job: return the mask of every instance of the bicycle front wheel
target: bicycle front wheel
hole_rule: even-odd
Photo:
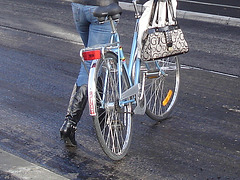
[[[131,103],[129,103],[120,107],[119,102],[119,86],[120,84],[118,76],[117,62],[117,57],[114,53],[108,52],[105,54],[105,58],[103,61],[102,59],[97,62],[96,69],[95,77],[96,87],[96,116],[93,116],[94,123],[98,140],[103,150],[107,156],[114,160],[119,160],[123,158],[126,154],[129,148],[131,142],[132,132],[132,110]],[[122,68],[121,83],[121,88],[122,92],[129,88],[129,83],[126,72],[124,68]]]
[[[145,92],[147,104],[146,114],[151,118],[158,121],[161,121],[167,118],[171,113],[176,102],[179,90],[180,80],[180,69],[179,60],[177,56],[173,57],[170,57],[161,59],[153,62],[154,64],[155,69],[150,69],[147,73],[145,77]],[[148,68],[150,67],[147,64]],[[158,71],[157,75],[156,71]]]

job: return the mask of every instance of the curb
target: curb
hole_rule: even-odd
[[[214,15],[210,14],[200,13],[188,11],[177,10],[177,15],[179,18],[191,20],[203,21],[204,22],[214,23],[226,25],[238,27],[240,27],[240,19],[238,18],[229,17],[225,16]]]
[[[240,18],[236,18],[225,16],[213,15],[211,14],[201,13],[189,11],[177,10],[177,17],[183,19],[199,21],[207,22],[211,23],[215,23],[225,25],[240,27]],[[134,8],[132,3],[120,2],[119,1],[119,5],[125,10],[132,11],[134,11]],[[144,9],[143,8],[143,5],[139,4],[137,5],[139,9],[140,10]]]
[[[0,149],[0,157],[1,161],[0,166],[0,172],[2,176],[6,176],[6,179],[9,178],[9,173],[13,180],[14,179],[31,179],[40,180],[44,179],[53,180],[68,180],[68,179],[55,173],[48,170],[44,168],[27,161],[21,158],[7,152]]]

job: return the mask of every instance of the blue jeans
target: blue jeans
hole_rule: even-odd
[[[109,43],[111,36],[111,27],[110,22],[106,22],[103,24],[99,24],[97,18],[93,16],[93,13],[97,6],[88,6],[75,3],[72,3],[72,7],[73,17],[76,27],[77,30],[80,35],[85,47],[90,47],[99,44],[104,44]],[[80,71],[76,82],[77,86],[80,86],[88,83],[88,75],[84,67],[85,66],[81,64]],[[88,69],[90,69],[91,63],[91,61],[85,61],[86,65]]]

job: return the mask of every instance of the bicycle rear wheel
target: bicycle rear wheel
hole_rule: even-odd
[[[151,62],[155,65],[152,67],[147,63],[146,66],[145,72],[147,72],[145,78],[145,92],[147,104],[146,114],[151,118],[158,121],[161,121],[167,118],[171,113],[176,102],[179,90],[180,80],[180,69],[179,60],[177,56],[173,57],[170,57]],[[159,72],[159,68],[156,67],[161,67]]]
[[[119,102],[119,92],[118,88],[119,86],[119,82],[117,66],[117,57],[114,53],[108,52],[105,54],[105,58],[103,61],[102,59],[98,61],[96,67],[95,80],[97,89],[96,92],[96,116],[93,116],[94,124],[96,130],[96,134],[99,142],[103,150],[107,156],[114,160],[119,160],[123,158],[126,154],[129,148],[131,142],[132,132],[132,125],[131,102],[121,108],[120,109]],[[125,69],[123,67],[122,72],[121,80],[122,88],[122,92],[129,88],[129,83]]]

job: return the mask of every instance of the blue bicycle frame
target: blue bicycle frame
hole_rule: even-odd
[[[118,66],[117,66],[119,74],[118,73],[119,85],[119,93],[120,97],[119,98],[120,100],[119,105],[122,106],[130,102],[136,102],[136,100],[135,99],[131,99],[126,101],[121,101],[125,98],[122,97],[121,82],[122,68],[125,68],[128,78],[130,86],[130,88],[134,86],[137,87],[138,87],[139,82],[140,64],[140,60],[141,59],[137,58],[137,46],[138,32],[138,28],[140,16],[137,9],[136,5],[136,1],[134,2],[133,0],[133,2],[135,9],[135,19],[136,17],[135,27],[134,31],[133,36],[131,51],[130,56],[129,63],[127,66],[122,48],[120,44],[120,40],[119,35],[116,30],[113,21],[111,21],[112,23],[112,28],[113,30],[110,44],[112,44],[116,43],[117,45],[117,47],[115,48],[111,48],[111,51],[117,53],[118,57]],[[132,72],[134,65],[135,62],[135,77],[132,81]]]
[[[104,61],[105,57],[105,53],[108,51],[113,52],[117,54],[118,60],[117,66],[118,74],[118,78],[119,106],[122,107],[128,103],[132,103],[137,104],[135,114],[141,114],[146,112],[138,106],[139,102],[139,92],[140,86],[139,87],[140,64],[140,59],[137,58],[137,46],[138,32],[138,28],[140,17],[136,4],[136,0],[133,0],[133,4],[135,9],[135,16],[136,20],[135,25],[130,56],[129,64],[127,66],[122,48],[120,44],[120,40],[118,32],[116,31],[115,22],[109,17],[110,22],[112,27],[112,34],[111,38],[110,43],[100,47],[94,47],[82,49],[80,53],[81,58],[86,69],[87,70],[84,62],[83,53],[89,51],[97,49],[101,51],[101,55]],[[96,116],[95,107],[96,96],[95,98],[96,87],[92,84],[96,83],[91,83],[88,87],[89,102],[90,110],[90,115]],[[122,74],[122,68],[126,69],[127,76],[129,83],[130,87],[124,92],[122,92],[122,86],[121,82]],[[89,83],[94,81],[95,66],[98,59],[92,61],[92,63],[89,74]],[[135,72],[134,79],[132,79],[132,72],[135,64]],[[105,98],[105,92],[103,92],[103,99]],[[102,105],[104,108],[104,100],[102,100]],[[105,88],[107,84],[104,84]],[[134,97],[136,98],[129,98]]]

